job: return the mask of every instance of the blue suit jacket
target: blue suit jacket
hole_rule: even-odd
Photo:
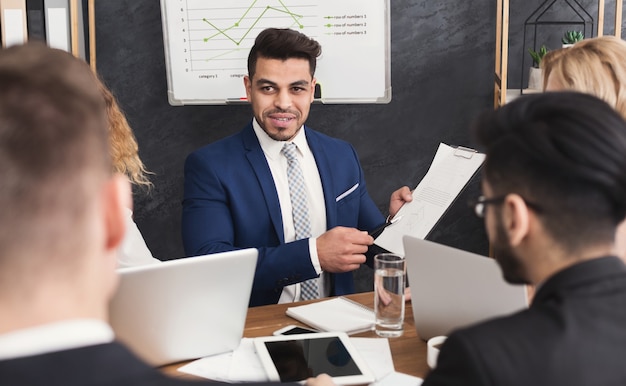
[[[258,248],[259,254],[250,303],[253,306],[276,303],[284,287],[316,277],[316,272],[311,262],[307,238],[285,244],[280,204],[270,169],[251,123],[243,131],[206,146],[189,155],[185,164],[185,178],[182,223],[182,233],[185,250],[188,256],[193,256],[251,247]],[[352,227],[364,230],[371,230],[384,223],[384,218],[371,199],[367,191],[363,174],[356,152],[349,143],[329,137],[305,127],[305,134],[310,148],[315,158],[322,183],[326,208],[327,230],[339,226]],[[352,272],[331,275],[334,296],[354,292]],[[341,196],[352,189],[351,193]]]

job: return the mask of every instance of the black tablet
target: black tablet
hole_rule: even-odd
[[[324,332],[322,333],[302,334],[286,336],[274,336],[255,338],[254,343],[258,355],[268,376],[271,381],[296,382],[325,373],[331,376],[336,384],[343,385],[366,384],[372,383],[375,379],[345,333],[337,332]]]

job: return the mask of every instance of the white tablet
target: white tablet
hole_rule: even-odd
[[[347,334],[340,332],[320,332],[322,333],[303,334],[283,336],[273,336],[254,338],[254,344],[258,355],[268,376],[270,381],[296,382],[325,373],[331,376],[336,384],[341,385],[368,384],[374,382],[374,377],[361,357],[352,345]]]

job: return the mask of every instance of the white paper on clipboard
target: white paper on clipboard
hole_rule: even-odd
[[[484,154],[465,147],[455,147],[440,143],[432,163],[426,175],[413,191],[413,202],[404,204],[394,218],[399,218],[392,226],[388,226],[375,240],[375,244],[391,252],[404,256],[404,250],[402,238],[405,234],[424,239],[443,215],[482,164],[485,158]]]

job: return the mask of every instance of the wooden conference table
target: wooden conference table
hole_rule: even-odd
[[[424,378],[429,370],[426,360],[426,343],[417,336],[414,324],[411,302],[406,302],[404,334],[397,338],[389,338],[389,342],[395,369],[398,372]],[[320,300],[313,300],[296,303],[280,304],[249,308],[244,331],[244,337],[251,337],[269,336],[276,330],[291,324],[305,326],[305,325],[289,317],[285,314],[287,307],[297,305],[315,302]],[[191,379],[196,377],[179,372],[177,368],[189,362],[181,362],[164,366],[160,369],[165,373],[171,376]],[[373,292],[348,295],[347,297],[360,303],[373,308],[374,296]],[[357,337],[378,337],[373,330],[363,333],[351,335]]]

